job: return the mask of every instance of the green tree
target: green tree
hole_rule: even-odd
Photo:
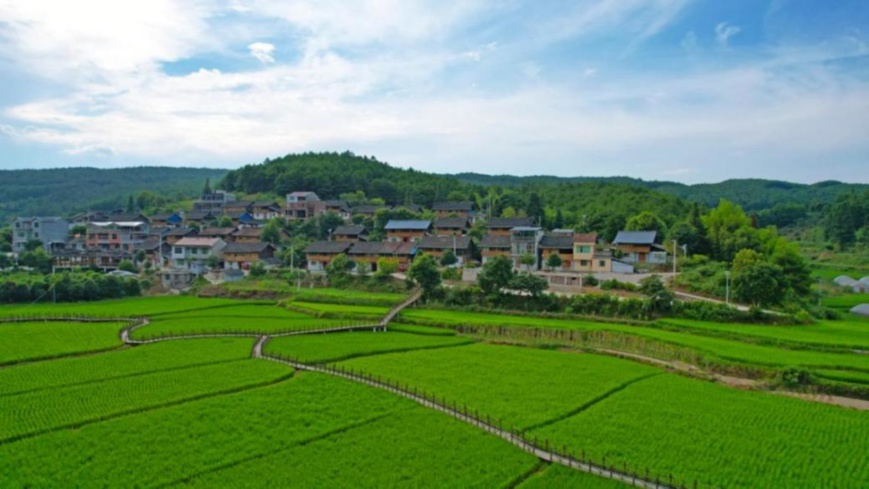
[[[666,224],[654,213],[650,211],[644,211],[628,219],[625,225],[625,230],[632,231],[658,231],[659,239],[663,239],[666,233]]]
[[[51,272],[53,261],[52,257],[42,248],[38,248],[38,249],[21,253],[19,257],[19,265],[32,268],[46,274]]]
[[[787,283],[783,276],[783,269],[767,261],[761,253],[751,249],[743,249],[738,252],[732,262],[733,277],[732,281],[734,296],[738,301],[751,304],[757,306],[778,304],[782,302],[787,289]]]
[[[212,192],[211,184],[210,182],[210,178],[206,178],[206,181],[202,192],[204,196],[205,195],[213,193]]]
[[[426,254],[418,254],[415,258],[408,272],[408,278],[416,282],[423,289],[425,297],[431,297],[441,285],[441,276],[438,270],[438,266],[433,256]]]
[[[128,198],[127,204],[125,209],[127,213],[133,213],[135,210],[135,204],[133,195],[129,195]]]
[[[534,255],[530,253],[525,253],[519,256],[519,264],[526,266],[526,270],[530,270],[536,263],[536,260]]]
[[[546,290],[548,286],[547,280],[529,273],[521,273],[513,276],[508,285],[509,288],[518,291],[526,293],[536,298]]]
[[[498,295],[502,289],[508,286],[513,277],[514,273],[510,260],[504,256],[498,255],[488,260],[483,266],[478,275],[478,282],[481,289],[486,295]]]
[[[345,254],[341,253],[331,260],[326,267],[326,274],[329,281],[333,286],[340,287],[346,285],[349,278],[349,272],[354,267],[354,263]]]
[[[397,259],[382,257],[377,260],[377,269],[374,274],[375,279],[382,281],[388,280],[392,275],[398,271],[399,263]]]
[[[729,201],[722,199],[717,207],[701,219],[707,231],[707,238],[711,247],[712,258],[722,261],[730,262],[741,249],[749,248],[756,249],[759,245],[757,230],[751,227],[751,221],[742,208]]]
[[[34,251],[43,248],[43,244],[40,240],[36,239],[28,239],[24,245],[24,251]]]
[[[561,208],[559,207],[556,212],[555,219],[554,217],[553,224],[553,228],[558,229],[560,229],[564,227],[565,223],[565,221]]]
[[[275,218],[268,221],[264,227],[261,238],[263,242],[269,243],[277,246],[281,244],[281,231],[284,229],[280,220],[281,219]]]
[[[454,265],[458,262],[458,258],[452,250],[448,249],[443,254],[440,260],[441,266],[448,267]]]
[[[646,296],[648,300],[649,308],[650,312],[657,313],[669,311],[672,307],[675,295],[671,290],[667,289],[659,275],[652,275],[644,278],[640,281],[639,292]]]
[[[557,269],[561,267],[563,262],[559,255],[553,251],[548,257],[546,261],[546,266],[551,270]]]
[[[544,207],[543,200],[537,192],[532,192],[529,196],[528,200],[528,204],[526,208],[527,212],[527,215],[535,219],[541,220],[540,224],[543,225],[542,221],[544,214]]]
[[[225,228],[233,227],[233,222],[231,217],[229,216],[224,215],[219,218],[217,223],[218,227]]]
[[[265,276],[266,272],[265,265],[261,262],[255,262],[250,265],[249,273],[251,277],[257,278]]]
[[[118,266],[118,270],[126,271],[132,273],[138,273],[139,271],[135,264],[130,260],[125,259],[120,262]]]

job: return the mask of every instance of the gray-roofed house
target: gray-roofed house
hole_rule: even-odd
[[[428,220],[389,220],[385,227],[387,241],[394,242],[417,242],[429,233],[432,227],[432,222]]]
[[[414,256],[417,252],[417,244],[413,242],[358,242],[353,244],[348,253],[355,263],[357,271],[377,271],[377,262],[381,259],[388,259],[393,260],[397,263],[399,272],[406,271],[412,261]]]
[[[530,217],[516,217],[512,218],[493,218],[489,219],[486,225],[487,229],[487,234],[501,236],[510,236],[512,229],[518,227],[533,227],[535,224],[534,218]]]
[[[276,203],[272,201],[256,201],[251,204],[249,211],[256,220],[265,221],[281,216],[281,207]]]
[[[317,205],[321,200],[316,193],[309,191],[295,191],[286,195],[285,208],[285,215],[288,220],[306,220],[314,215]]]
[[[336,256],[349,250],[351,243],[334,241],[316,241],[307,246],[304,251],[306,256],[307,268],[309,272],[324,272],[327,266]]]
[[[449,217],[465,217],[466,219],[473,220],[475,216],[474,217],[475,203],[468,201],[450,201],[448,202],[437,202],[432,205],[432,210],[438,218]]]
[[[352,214],[357,215],[355,214],[371,217],[373,217],[376,212],[382,209],[390,209],[393,207],[385,205],[366,204],[362,204],[357,206],[352,209]]]
[[[623,253],[623,261],[630,263],[637,263],[660,264],[666,263],[667,258],[667,254],[664,248],[657,243],[657,231],[619,231],[612,244]]]
[[[351,242],[362,241],[367,241],[368,233],[366,227],[362,225],[345,225],[336,227],[332,233],[332,236],[335,241]]]
[[[483,265],[496,256],[503,256],[509,259],[511,254],[511,243],[510,236],[496,235],[492,235],[491,234],[483,237],[480,244]]]
[[[39,241],[44,249],[50,253],[55,249],[64,247],[69,237],[70,223],[66,220],[59,217],[19,217],[14,220],[12,226],[12,252],[19,253],[25,251],[27,242],[31,240]]]
[[[250,243],[233,242],[228,244],[222,251],[222,255],[224,264],[224,269],[233,270],[249,270],[252,263],[263,262],[275,255],[275,247],[269,243],[260,242]]]
[[[573,236],[568,234],[549,234],[543,236],[539,243],[539,247],[541,254],[542,263],[546,266],[547,261],[552,254],[556,254],[561,260],[561,264],[558,270],[564,271],[573,269]]]
[[[418,245],[419,251],[432,255],[440,259],[447,250],[452,250],[458,259],[456,266],[461,266],[471,258],[472,242],[470,236],[459,236],[453,235],[451,236],[427,236],[422,238]]]
[[[462,235],[466,233],[469,226],[469,220],[465,217],[447,217],[445,218],[439,218],[435,220],[433,226],[435,235],[440,236]]]
[[[869,317],[869,304],[860,304],[853,307],[850,311],[853,314],[862,316]]]

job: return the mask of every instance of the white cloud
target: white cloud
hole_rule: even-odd
[[[273,54],[275,50],[275,46],[273,44],[261,42],[254,42],[256,43],[249,44],[248,47],[250,54],[264,64],[274,63],[275,61]]]
[[[728,46],[729,39],[740,32],[741,28],[737,26],[729,24],[726,22],[722,22],[716,25],[715,30],[716,40],[718,44],[724,47]]]

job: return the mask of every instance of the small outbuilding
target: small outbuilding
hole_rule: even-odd
[[[850,311],[852,313],[860,316],[869,317],[869,304],[861,304],[853,307]]]

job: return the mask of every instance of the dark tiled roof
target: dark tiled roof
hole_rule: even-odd
[[[255,243],[229,243],[221,252],[230,254],[237,253],[260,253],[270,248],[274,248],[271,244],[263,242],[259,242]]]
[[[200,230],[198,234],[203,237],[224,237],[233,234],[235,228],[209,227],[207,227]]]
[[[365,226],[359,225],[345,225],[336,227],[333,232],[333,236],[358,236],[367,233]]]
[[[341,211],[350,212],[350,208],[346,201],[342,200],[326,200],[322,202],[327,209],[332,208],[337,208],[341,210]]]
[[[260,237],[263,232],[263,228],[257,227],[252,227],[248,228],[243,228],[239,229],[232,233],[233,236],[242,237]]]
[[[310,244],[304,251],[306,253],[315,253],[336,254],[346,252],[351,244],[347,242],[327,241],[318,241]]]
[[[578,233],[573,235],[573,243],[597,243],[598,234],[596,233]]]
[[[440,229],[464,229],[468,227],[468,219],[463,217],[456,217],[452,218],[444,218],[436,219],[434,223],[434,227]]]
[[[530,217],[517,217],[515,218],[493,218],[488,221],[487,228],[492,229],[510,229],[516,227],[529,227],[534,226],[534,219]]]
[[[350,255],[410,255],[414,253],[417,247],[416,243],[390,242],[355,242],[349,252]]]
[[[251,204],[253,208],[254,207],[261,208],[267,207],[265,208],[274,208],[279,209],[280,207],[279,205],[272,201],[256,201]]]
[[[186,220],[197,221],[210,220],[215,218],[214,214],[210,212],[191,212],[186,215]]]
[[[166,236],[185,236],[193,234],[194,235],[198,233],[195,229],[187,227],[180,227],[171,230],[166,233]]]
[[[419,230],[423,231],[428,230],[431,226],[431,221],[425,220],[389,220],[384,229],[387,230]]]
[[[567,235],[546,235],[541,239],[540,246],[541,248],[552,249],[572,249],[573,245],[572,237]]]
[[[470,247],[471,239],[467,236],[426,236],[421,239],[418,246],[422,250],[440,250],[453,249],[454,245],[457,250],[465,250]]]
[[[495,248],[508,249],[511,247],[510,236],[492,236],[488,235],[483,237],[480,244],[481,248]]]
[[[452,201],[454,202],[438,202],[433,204],[432,210],[436,211],[447,212],[453,211],[460,212],[468,212],[474,209],[474,202],[464,201],[458,202]]]
[[[613,243],[614,244],[626,244],[647,245],[651,245],[655,243],[657,232],[655,231],[619,231]]]

